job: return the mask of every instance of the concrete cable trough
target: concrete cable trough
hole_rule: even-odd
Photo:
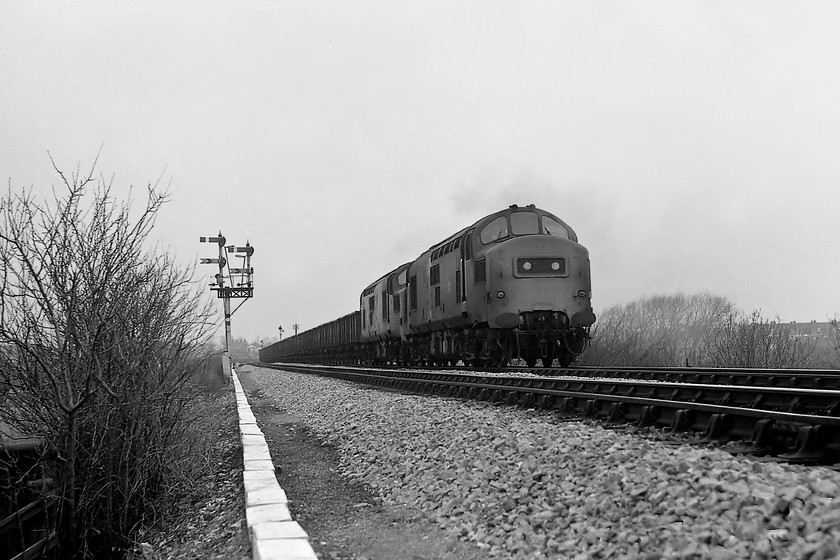
[[[316,555],[309,542],[307,534],[297,522],[293,520],[289,510],[287,496],[278,483],[275,474],[275,468],[264,435],[259,427],[251,409],[237,375],[234,369],[232,377],[236,393],[244,467],[243,473],[246,504],[246,518],[252,545],[253,560],[318,560]]]

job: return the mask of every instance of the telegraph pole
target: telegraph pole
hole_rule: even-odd
[[[231,330],[231,315],[243,305],[244,301],[232,312],[230,302],[234,298],[246,300],[253,297],[253,269],[250,264],[250,259],[255,249],[247,241],[245,247],[233,245],[226,246],[226,239],[220,231],[217,237],[200,237],[200,242],[218,243],[218,258],[200,258],[200,264],[218,264],[219,272],[215,276],[215,282],[210,284],[211,291],[216,291],[217,297],[223,299],[225,330],[225,349],[223,353],[223,373],[226,380],[230,379],[231,375],[230,352]],[[227,257],[227,253],[235,253],[236,257],[244,259],[242,267],[230,267]]]

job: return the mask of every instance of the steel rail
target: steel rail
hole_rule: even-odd
[[[773,369],[759,368],[661,367],[585,366],[573,366],[568,368],[538,368],[516,367],[506,369],[512,372],[525,372],[540,375],[559,375],[566,376],[632,378],[666,381],[693,382],[711,384],[746,385],[763,386],[796,386],[806,388],[826,388],[840,390],[840,370]]]

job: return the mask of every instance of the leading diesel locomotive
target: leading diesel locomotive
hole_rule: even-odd
[[[565,368],[586,348],[595,318],[591,305],[590,263],[587,249],[579,244],[574,230],[554,215],[531,205],[524,207],[513,206],[485,217],[429,248],[413,262],[405,263],[367,286],[360,296],[359,311],[262,349],[259,356],[262,362],[293,361],[454,365],[458,361],[475,366],[501,366],[518,357],[531,367],[539,361],[548,368],[555,361]]]

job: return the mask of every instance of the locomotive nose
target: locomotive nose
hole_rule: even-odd
[[[524,236],[509,240],[487,251],[488,268],[486,291],[490,326],[496,328],[518,328],[523,313],[555,311],[563,315],[566,326],[587,327],[594,323],[594,315],[591,309],[588,253],[584,247],[570,240],[549,236]]]

